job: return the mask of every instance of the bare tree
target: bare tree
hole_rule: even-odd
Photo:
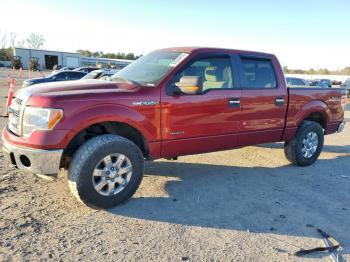
[[[24,47],[26,40],[24,39],[17,41],[16,46],[19,47]]]
[[[12,49],[14,49],[15,45],[15,41],[17,37],[17,34],[13,32],[11,32],[10,35],[10,44]]]
[[[7,41],[7,34],[4,30],[4,34],[3,32],[2,34],[0,30],[0,48],[4,49],[6,47]]]
[[[32,33],[26,40],[28,47],[36,49],[38,49],[44,45],[45,40],[43,36],[38,34]]]

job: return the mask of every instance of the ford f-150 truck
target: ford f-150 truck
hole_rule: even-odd
[[[344,126],[344,114],[346,102],[346,89],[304,88],[287,88],[282,69],[276,57],[271,54],[246,51],[211,48],[183,47],[159,50],[149,53],[115,74],[110,81],[88,80],[41,84],[21,89],[17,92],[9,110],[9,122],[2,134],[4,155],[11,165],[27,172],[41,174],[55,174],[61,169],[68,169],[68,184],[73,194],[84,203],[92,207],[103,208],[114,206],[130,198],[140,185],[143,175],[145,159],[150,160],[162,158],[175,159],[179,156],[223,150],[270,142],[285,141],[284,151],[287,158],[292,164],[303,166],[311,165],[317,160],[323,147],[324,135],[340,132]]]

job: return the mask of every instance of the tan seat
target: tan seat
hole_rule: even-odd
[[[220,72],[216,66],[210,66],[205,68],[205,80],[203,83],[203,90],[205,90],[215,88],[223,88],[228,85],[226,81],[221,81],[217,78],[220,76],[222,77],[223,73],[222,71]]]

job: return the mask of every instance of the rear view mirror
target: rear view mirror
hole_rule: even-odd
[[[202,82],[201,77],[197,76],[184,76],[180,78],[180,81],[175,83],[175,85],[179,90],[181,93],[188,94],[197,94],[201,92],[202,90]]]

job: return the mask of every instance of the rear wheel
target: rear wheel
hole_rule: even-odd
[[[302,166],[307,166],[313,164],[318,158],[322,150],[323,146],[324,139],[323,130],[321,126],[317,123],[313,121],[304,121],[298,130],[295,136],[291,141],[285,142],[284,150],[286,157],[292,164]]]
[[[114,135],[102,135],[91,139],[81,146],[75,154],[69,167],[68,174],[68,182],[70,190],[77,199],[89,206],[97,208],[108,208],[119,204],[131,197],[139,186],[143,178],[144,162],[142,153],[138,147],[131,141],[122,137]]]

